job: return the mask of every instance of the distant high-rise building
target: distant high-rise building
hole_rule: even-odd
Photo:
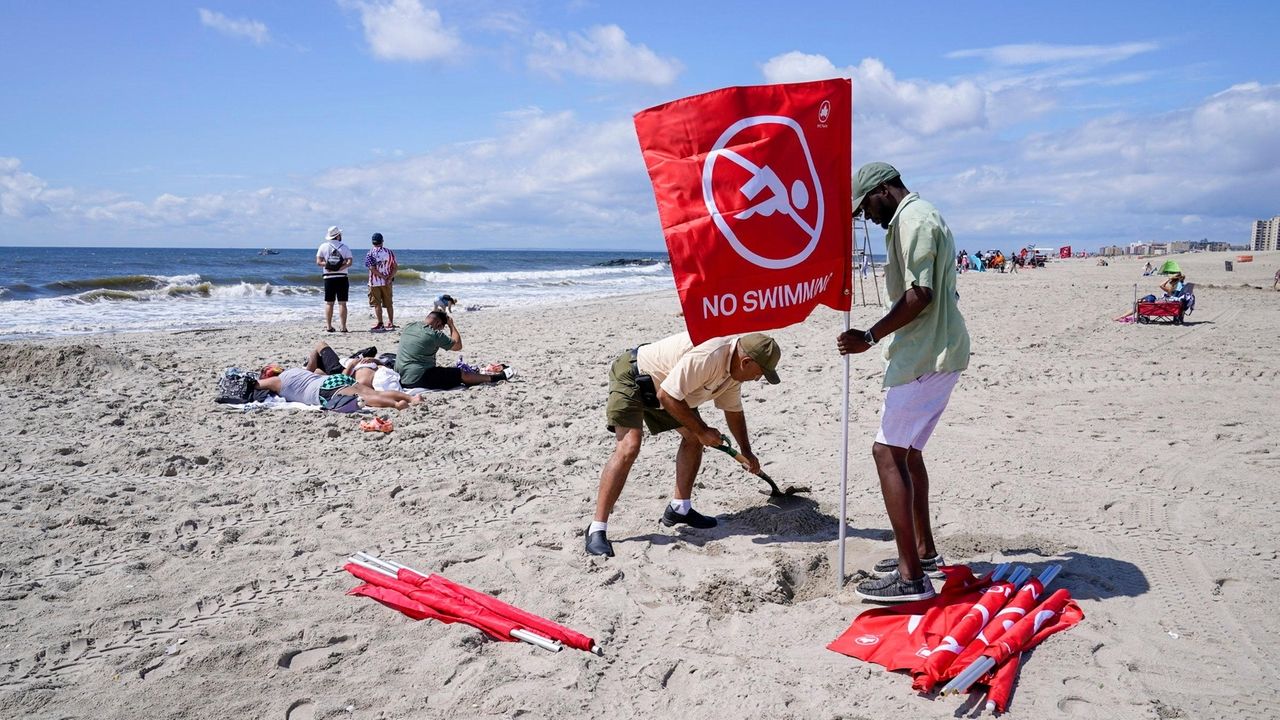
[[[1268,220],[1258,220],[1253,223],[1253,230],[1249,247],[1254,251],[1272,251],[1280,249],[1280,214]]]

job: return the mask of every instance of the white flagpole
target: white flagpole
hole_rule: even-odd
[[[841,415],[842,430],[840,472],[840,502],[838,540],[838,571],[836,591],[841,592],[845,581],[846,528],[847,508],[847,487],[849,419],[850,373],[850,355],[843,355],[844,370]],[[844,311],[844,329],[846,333],[850,328],[850,311]]]

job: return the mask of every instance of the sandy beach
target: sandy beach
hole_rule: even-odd
[[[694,498],[698,509],[721,518],[716,530],[672,532],[657,523],[672,484],[675,435],[649,438],[609,526],[617,558],[589,558],[581,549],[602,465],[613,445],[602,418],[608,363],[619,351],[684,329],[675,296],[662,293],[570,305],[459,313],[467,362],[510,362],[521,374],[514,382],[430,395],[420,408],[379,413],[396,423],[390,435],[360,432],[355,418],[316,412],[225,412],[212,402],[215,379],[226,366],[296,365],[322,335],[343,356],[370,344],[394,352],[394,336],[321,334],[319,301],[314,324],[240,325],[192,332],[80,336],[0,345],[0,489],[0,716],[31,718],[495,718],[502,717],[955,718],[980,712],[976,698],[929,698],[912,693],[908,679],[824,649],[867,605],[836,582],[841,363],[833,344],[843,320],[830,309],[774,334],[782,346],[781,385],[744,388],[747,420],[764,467],[780,484],[808,485],[813,494],[770,503],[759,482],[718,452],[706,455]],[[958,281],[974,354],[928,451],[937,535],[946,558],[984,570],[1001,561],[1065,565],[1059,584],[1078,598],[1087,619],[1049,640],[1026,659],[1009,715],[1016,718],[1275,718],[1280,621],[1267,599],[1280,595],[1280,422],[1277,418],[1280,293],[1270,290],[1280,253],[1260,253],[1226,273],[1221,253],[1176,256],[1197,291],[1197,310],[1182,327],[1115,323],[1138,294],[1157,293],[1159,278],[1140,276],[1144,259],[1072,260],[1013,275],[967,273]],[[410,620],[368,600],[343,595],[357,583],[340,566],[358,550],[377,552],[487,592],[591,635],[604,646],[604,657],[488,641],[470,627]],[[869,450],[878,423],[883,365],[877,352],[852,359],[848,569],[851,575],[893,552]],[[855,304],[852,324],[864,327],[884,310]],[[402,308],[399,318],[419,318],[428,308]]]

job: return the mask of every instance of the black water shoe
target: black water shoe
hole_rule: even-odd
[[[660,522],[667,527],[672,527],[678,524],[685,524],[698,529],[709,529],[718,526],[718,521],[713,517],[704,516],[691,508],[687,514],[681,514],[677,512],[668,503]]]
[[[612,546],[604,530],[599,530],[594,532],[589,531],[586,533],[585,548],[587,553],[593,555],[609,557],[614,557],[614,552]]]

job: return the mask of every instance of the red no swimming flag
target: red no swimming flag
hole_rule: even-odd
[[[714,337],[782,327],[804,320],[818,304],[848,311],[852,300],[851,133],[851,83],[847,78],[804,83],[727,88],[671,102],[636,114],[634,123],[649,172],[688,330],[695,344]]]

